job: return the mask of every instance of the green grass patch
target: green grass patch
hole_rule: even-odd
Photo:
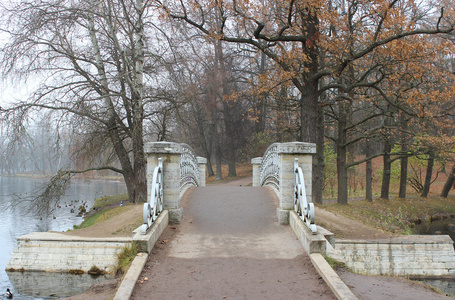
[[[115,275],[119,275],[123,274],[127,271],[138,252],[137,249],[137,243],[133,241],[131,245],[126,245],[122,250],[122,251],[117,254],[117,263],[113,271]]]
[[[347,268],[345,264],[341,262],[326,255],[323,255],[324,258],[327,262],[332,268],[332,269],[336,270],[342,268]]]
[[[118,207],[111,209],[99,211],[87,217],[86,218],[80,225],[74,225],[74,229],[78,229],[85,228],[92,226],[98,223],[112,218],[120,214],[125,211],[129,210],[132,207],[124,206],[122,207]]]
[[[95,199],[95,202],[93,207],[92,210],[95,209],[102,209],[106,207],[116,203],[120,203],[122,201],[127,201],[128,199],[128,194],[118,194],[120,195],[108,196],[107,196]]]
[[[327,210],[361,222],[368,225],[386,231],[401,234],[414,234],[413,229],[417,223],[440,219],[455,216],[455,197],[446,198],[436,197],[422,198],[416,197],[404,199],[395,198],[388,200],[380,199],[376,199],[371,202],[364,200],[350,201],[348,205],[332,204],[321,205],[321,207]]]

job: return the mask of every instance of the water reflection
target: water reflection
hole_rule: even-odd
[[[428,222],[424,222],[420,224],[416,225],[415,230],[417,234],[430,235],[434,235],[438,234],[449,235],[455,242],[455,219],[451,218],[447,219],[437,220],[436,221]]]
[[[86,279],[73,281],[80,276],[65,274],[39,273],[35,274],[23,273],[6,273],[5,269],[16,242],[16,237],[38,231],[65,231],[82,222],[82,218],[77,216],[79,206],[83,203],[87,206],[87,210],[93,206],[94,199],[103,196],[121,194],[126,192],[125,184],[120,181],[92,180],[73,180],[67,193],[62,197],[60,207],[56,209],[54,213],[48,217],[37,217],[24,202],[17,205],[10,205],[17,200],[11,195],[21,194],[22,199],[28,196],[40,186],[45,183],[46,180],[20,177],[0,177],[0,263],[0,296],[8,288],[12,288],[14,299],[42,299],[51,294],[60,295],[55,292],[56,287],[71,290],[76,289],[80,293],[91,285],[89,275]],[[38,291],[47,290],[42,294],[37,294],[36,290],[28,293],[27,285],[21,286],[26,280],[18,280],[21,277],[33,279],[35,275],[38,279],[42,276],[55,276],[56,280],[49,280],[50,286],[41,285]],[[56,284],[58,279],[66,277],[65,284]],[[85,282],[89,284],[81,286]]]
[[[436,234],[449,235],[455,242],[455,219],[451,218],[429,222],[426,222],[416,225],[415,230],[416,234],[429,235],[438,235]],[[415,279],[421,281],[436,288],[443,293],[453,297],[455,296],[455,278],[444,278],[440,279]]]
[[[95,283],[104,281],[112,278],[108,276],[101,276],[93,277],[87,274],[77,275],[71,275],[63,273],[28,272],[21,273],[19,272],[7,272],[10,281],[15,289],[15,295],[14,299],[17,299],[21,296],[25,298],[32,299],[35,297],[49,299],[57,299],[63,297],[70,297],[79,294]]]

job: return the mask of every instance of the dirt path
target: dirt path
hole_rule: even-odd
[[[140,225],[142,221],[142,213],[143,207],[142,203],[137,205],[130,205],[125,207],[125,211],[117,215],[112,218],[87,228],[69,231],[64,233],[64,234],[68,235],[86,237],[132,237],[132,231]]]
[[[384,232],[368,226],[351,219],[345,217],[341,215],[330,212],[320,208],[316,207],[315,211],[316,219],[316,223],[321,226],[334,233],[337,239],[355,239],[388,238],[394,236],[390,233]]]

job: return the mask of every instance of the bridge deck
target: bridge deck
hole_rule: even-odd
[[[182,202],[184,209],[184,217],[181,224],[169,226],[152,252],[142,274],[148,280],[136,285],[132,299],[182,299],[186,298],[203,299],[297,299],[336,299],[312,265],[307,255],[289,227],[278,225],[276,216],[277,200],[272,192],[265,188],[243,187],[239,182],[234,183],[195,188],[187,192]]]

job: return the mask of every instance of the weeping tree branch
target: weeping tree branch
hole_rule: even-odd
[[[109,170],[120,173],[122,173],[122,170],[111,166],[105,166],[101,167],[90,168],[83,170],[60,170],[46,183],[35,190],[32,194],[37,196],[24,197],[20,194],[14,195],[15,200],[12,205],[13,207],[27,202],[29,209],[29,213],[43,217],[48,217],[54,212],[59,205],[61,199],[65,194],[70,186],[72,177],[78,174],[85,173],[90,171]]]

